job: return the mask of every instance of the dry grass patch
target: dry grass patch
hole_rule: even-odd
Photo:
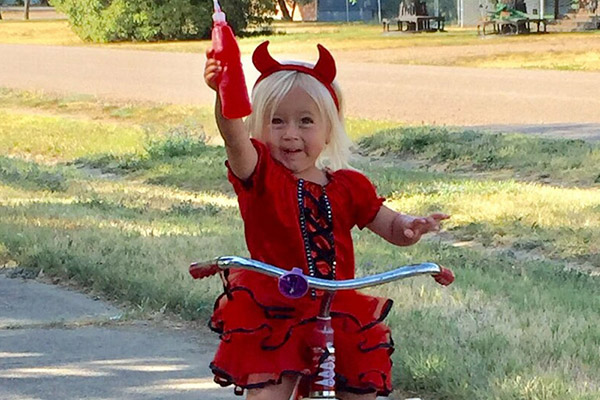
[[[479,37],[474,29],[447,28],[447,32],[418,35],[395,33],[383,33],[379,24],[347,23],[295,23],[274,23],[272,35],[243,38],[239,40],[242,53],[249,55],[259,43],[265,40],[271,40],[270,50],[276,54],[290,54],[292,49],[295,56],[314,55],[316,42],[322,43],[332,50],[339,61],[350,61],[457,66],[465,65],[479,67],[563,69],[599,71],[596,54],[600,47],[600,34],[595,31],[579,33],[555,33],[544,35],[493,36]],[[0,43],[62,45],[96,45],[82,42],[70,29],[67,21],[0,21]],[[105,47],[142,50],[203,53],[209,45],[208,40],[142,43],[131,43],[127,42],[101,45]]]
[[[20,21],[4,20],[0,22],[0,43],[13,44],[57,45],[74,46],[85,44],[70,28],[68,21],[64,20],[49,21],[43,20]]]

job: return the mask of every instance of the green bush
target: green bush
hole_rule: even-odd
[[[145,41],[209,38],[212,21],[212,2],[208,0],[88,0],[52,0],[51,4],[67,15],[74,30],[83,40],[95,42],[110,42],[130,40]],[[265,0],[223,0],[222,6],[227,15],[228,21],[235,33],[243,31],[247,26],[249,21],[256,22],[266,22],[266,19],[259,17],[269,8]],[[252,13],[261,13],[256,16],[249,15]]]

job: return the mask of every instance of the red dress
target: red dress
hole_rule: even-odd
[[[329,183],[323,186],[297,178],[287,169],[273,159],[266,145],[252,139],[258,154],[258,162],[252,177],[242,182],[229,171],[229,177],[238,197],[240,212],[244,221],[246,242],[252,258],[286,269],[302,268],[306,274],[331,279],[350,279],[355,277],[354,253],[350,230],[356,225],[362,229],[374,219],[384,199],[378,196],[371,182],[361,173],[350,170],[339,170],[328,174]],[[241,388],[254,388],[281,381],[282,376],[307,375],[311,365],[305,340],[309,336],[319,309],[321,293],[316,290],[299,299],[288,299],[279,293],[276,279],[252,271],[232,270],[228,274],[224,292],[216,301],[210,327],[220,334],[221,341],[210,367],[215,375],[215,381],[223,386],[234,384],[241,395]],[[382,323],[392,304],[392,300],[364,295],[356,291],[340,291],[334,297],[331,309],[332,322],[335,332],[337,390],[357,393],[375,392],[386,396],[391,390],[391,356],[393,345],[389,328]]]

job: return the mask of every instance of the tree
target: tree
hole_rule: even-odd
[[[287,7],[286,1],[284,0],[277,0],[280,10],[282,14],[282,18],[287,21],[291,21],[293,19],[292,18]]]
[[[69,21],[73,29],[83,40],[95,42],[110,42],[130,40],[143,41],[172,40],[206,38],[210,37],[213,9],[211,0],[84,0],[50,0],[50,4],[68,16]],[[267,11],[274,12],[274,0],[222,0],[221,5],[227,16],[227,20],[236,34],[242,33],[250,23],[261,25],[269,21],[265,16]]]
[[[25,20],[29,20],[29,16],[30,0],[24,0],[24,18]]]

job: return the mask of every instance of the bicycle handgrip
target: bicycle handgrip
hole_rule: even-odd
[[[444,286],[448,286],[449,285],[453,282],[455,278],[453,273],[452,270],[442,267],[441,266],[441,270],[438,274],[432,275],[436,282]]]
[[[215,261],[199,263],[192,263],[189,268],[189,272],[191,276],[195,279],[202,279],[214,275],[220,271],[219,267]]]

